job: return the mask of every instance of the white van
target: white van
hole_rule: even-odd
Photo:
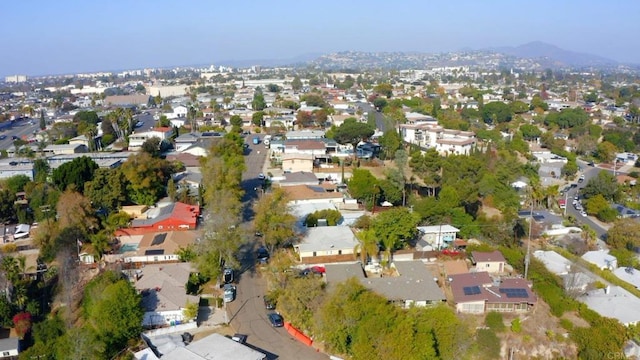
[[[270,144],[270,141],[272,137],[271,135],[266,135],[263,140],[263,142],[266,148],[268,148]]]

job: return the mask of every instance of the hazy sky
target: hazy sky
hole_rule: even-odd
[[[640,1],[544,0],[529,2],[510,0],[405,1],[359,0],[323,1],[291,0],[252,1],[240,0],[221,1],[213,0],[112,0],[104,1],[82,0],[1,0],[0,5],[0,29],[2,36],[0,59],[0,76],[12,74],[38,75],[198,64],[223,64],[224,60],[286,59],[306,54],[351,50],[366,51],[415,51],[433,53],[456,50],[519,45],[532,41],[543,41],[568,50],[591,53],[624,62],[640,63],[640,49],[637,38],[640,33]]]

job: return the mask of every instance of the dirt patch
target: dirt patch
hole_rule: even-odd
[[[508,354],[513,350],[516,359],[523,358],[533,358],[550,359],[561,358],[572,359],[577,357],[577,350],[575,345],[568,337],[567,331],[560,326],[559,319],[553,316],[550,312],[549,306],[539,298],[537,303],[531,312],[524,314],[503,314],[507,330],[503,333],[499,335],[502,341],[502,352],[504,358],[508,358]],[[522,329],[520,333],[515,333],[511,328],[511,324],[516,318],[520,319]]]
[[[485,216],[489,219],[496,217],[496,218],[500,218],[502,215],[501,211],[496,208],[490,206],[484,205],[483,205],[480,210]]]
[[[590,325],[587,321],[581,318],[574,312],[570,312],[563,314],[562,319],[566,319],[570,321],[574,326],[579,327],[589,327]]]

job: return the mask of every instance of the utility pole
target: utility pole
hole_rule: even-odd
[[[531,196],[530,218],[529,221],[529,232],[528,236],[527,249],[525,257],[525,273],[524,275],[525,279],[528,279],[528,273],[530,261],[530,246],[532,233],[533,217],[533,197]]]

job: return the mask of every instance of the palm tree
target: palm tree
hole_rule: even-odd
[[[364,264],[368,263],[371,258],[378,255],[379,250],[378,243],[376,239],[374,231],[371,228],[366,230],[362,230],[355,233],[356,238],[358,242],[354,249],[354,254],[359,254],[361,262]]]

